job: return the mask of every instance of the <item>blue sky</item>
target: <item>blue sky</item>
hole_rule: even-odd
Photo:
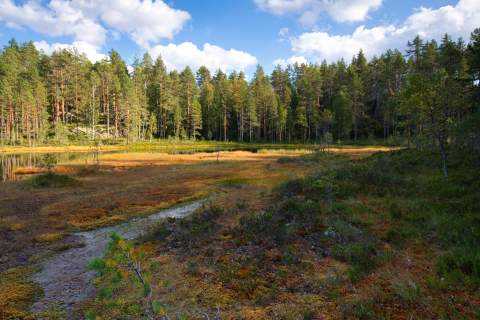
[[[332,61],[342,58],[348,59],[361,48],[371,57],[389,48],[404,49],[406,41],[418,34],[428,38],[437,38],[446,32],[466,38],[475,27],[480,27],[480,0],[248,0],[156,0],[110,0],[101,2],[92,0],[26,0],[0,0],[0,44],[5,45],[12,36],[20,41],[34,41],[37,47],[48,54],[59,48],[75,48],[84,53],[92,60],[99,60],[111,47],[118,51],[130,65],[136,56],[141,56],[148,50],[154,57],[161,54],[170,69],[180,69],[188,64],[195,68],[202,64],[214,69],[221,68],[227,71],[242,69],[250,73],[258,62],[270,71],[276,63],[284,64],[296,61],[320,62],[324,59]]]

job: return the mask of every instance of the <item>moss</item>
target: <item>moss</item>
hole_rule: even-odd
[[[0,274],[0,319],[29,319],[33,318],[28,311],[35,298],[41,294],[41,290],[33,283],[28,279],[29,275],[35,270],[33,268],[21,267],[10,269]]]

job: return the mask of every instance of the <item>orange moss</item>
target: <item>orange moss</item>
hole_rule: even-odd
[[[38,294],[39,289],[32,283],[26,280],[32,270],[27,268],[12,268],[0,274],[0,319],[33,319],[25,310]]]

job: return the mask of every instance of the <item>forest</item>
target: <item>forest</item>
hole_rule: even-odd
[[[390,50],[368,61],[361,50],[349,63],[342,60],[335,63],[307,64],[296,64],[285,67],[276,66],[271,75],[267,75],[260,65],[250,80],[242,71],[226,74],[220,70],[212,70],[202,67],[195,73],[188,67],[181,71],[167,70],[160,56],[154,61],[147,53],[129,67],[116,51],[111,50],[108,58],[93,64],[84,56],[74,51],[60,50],[49,56],[38,51],[32,43],[19,44],[13,39],[0,53],[0,142],[4,144],[40,144],[44,143],[88,140],[135,141],[170,137],[196,140],[290,142],[311,142],[347,140],[383,139],[384,143],[437,144],[444,150],[455,134],[454,130],[466,125],[472,117],[478,117],[480,69],[480,29],[475,29],[468,44],[462,39],[455,40],[446,34],[439,43],[417,37],[409,42],[406,54],[396,50]]]

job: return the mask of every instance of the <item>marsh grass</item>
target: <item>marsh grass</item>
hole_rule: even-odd
[[[169,310],[204,310],[218,304],[227,318],[268,319],[313,318],[326,315],[336,318],[359,319],[388,318],[394,314],[401,318],[416,316],[420,318],[474,318],[475,307],[459,301],[478,301],[480,260],[478,254],[480,225],[477,214],[480,210],[478,163],[469,155],[459,155],[451,158],[451,176],[447,180],[441,176],[436,155],[412,150],[402,150],[353,160],[341,155],[322,153],[306,155],[303,159],[282,163],[272,157],[271,168],[265,170],[265,163],[251,162],[240,170],[233,160],[189,166],[195,178],[187,177],[189,187],[202,171],[212,170],[215,175],[214,186],[222,188],[219,193],[231,200],[215,201],[185,220],[171,219],[155,225],[141,241],[141,246],[149,249],[153,260],[162,268],[148,270],[159,286],[155,287],[156,293],[169,301]],[[256,181],[269,179],[270,187],[287,178],[286,174],[273,178],[278,170],[302,167],[309,174],[278,185],[271,191]],[[122,297],[127,303],[130,298],[127,286]],[[455,304],[448,297],[462,295]],[[251,204],[259,200],[263,201],[261,206]],[[257,156],[271,156],[260,152]],[[155,196],[165,192],[164,187]],[[194,184],[197,189],[203,184]]]

